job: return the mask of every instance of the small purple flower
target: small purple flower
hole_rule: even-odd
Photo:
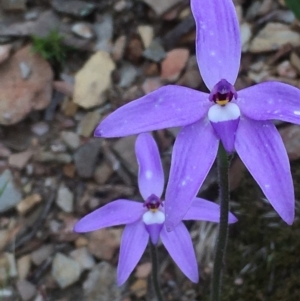
[[[140,193],[145,201],[143,204],[135,201],[120,199],[110,203],[98,209],[81,219],[74,227],[74,232],[88,232],[107,227],[126,224],[123,234],[120,249],[120,254],[117,275],[118,273],[118,285],[122,285],[126,281],[141,257],[148,243],[149,236],[153,244],[157,244],[160,238],[162,242],[175,262],[189,279],[194,282],[198,282],[198,270],[197,263],[191,239],[188,231],[181,220],[172,232],[167,232],[165,226],[165,218],[164,203],[161,199],[164,186],[164,175],[158,149],[154,140],[150,134],[145,133],[138,136],[136,143],[136,153],[139,166],[139,170],[138,181]],[[194,198],[192,203],[183,220],[202,220],[215,222],[219,222],[220,210],[218,205],[203,199],[198,198]],[[230,213],[228,222],[233,223],[238,220]],[[177,189],[169,181],[170,189]],[[175,205],[172,210],[177,210]],[[168,202],[173,203],[169,198]]]
[[[228,152],[236,151],[274,208],[286,223],[292,224],[294,217],[294,192],[288,157],[281,138],[272,121],[274,119],[300,124],[300,92],[297,88],[278,82],[265,82],[237,92],[234,87],[240,65],[241,47],[239,27],[234,6],[231,0],[191,0],[191,7],[196,23],[196,56],[203,80],[210,90],[210,94],[204,93],[187,88],[173,85],[163,87],[118,109],[99,124],[95,131],[96,137],[117,137],[171,127],[183,126],[175,142],[170,177],[174,190],[167,189],[167,194],[172,200],[172,206],[176,206],[178,210],[171,211],[171,203],[166,203],[166,222],[168,230],[172,230],[184,216],[215,159],[220,139]],[[184,169],[180,170],[183,165],[181,161],[185,162]]]

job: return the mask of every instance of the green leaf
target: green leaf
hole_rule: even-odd
[[[288,8],[294,13],[298,20],[299,19],[300,21],[300,1],[298,0],[285,0],[285,2]]]

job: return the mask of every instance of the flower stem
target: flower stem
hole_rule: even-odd
[[[148,244],[150,245],[150,249],[152,264],[152,281],[153,287],[157,300],[158,301],[162,301],[164,300],[162,296],[158,279],[158,260],[157,247],[151,242]]]
[[[215,254],[213,272],[212,279],[211,296],[210,301],[219,301],[222,281],[222,272],[225,254],[227,245],[228,231],[228,225],[229,203],[229,180],[228,176],[229,166],[229,160],[228,155],[223,146],[220,142],[217,159],[218,169],[219,196],[220,206],[220,220],[217,240]]]

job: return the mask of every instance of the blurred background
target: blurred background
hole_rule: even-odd
[[[93,131],[100,120],[120,106],[146,94],[166,84],[172,83],[204,91],[208,91],[200,76],[195,56],[195,25],[187,0],[106,0],[100,1],[56,0],[0,0],[0,7],[0,279],[0,301],[114,301],[154,300],[148,278],[151,268],[148,250],[144,255],[129,281],[121,288],[116,287],[116,270],[122,227],[103,229],[84,236],[71,232],[77,220],[91,211],[117,198],[141,200],[137,187],[137,164],[134,152],[135,137],[108,139],[93,138]],[[299,218],[300,176],[300,127],[275,121],[281,134],[290,158],[296,194],[296,218],[293,226],[287,226],[272,208],[238,157],[234,155],[230,172],[231,188],[231,209],[240,221],[231,227],[225,267],[222,300],[298,301],[300,294],[300,226]],[[243,50],[240,72],[236,85],[237,90],[268,80],[277,80],[300,88],[300,24],[296,17],[300,15],[300,8],[296,1],[288,0],[288,8],[283,0],[235,0],[235,5],[240,24]],[[185,278],[172,261],[163,247],[159,247],[161,284],[166,300],[208,300],[214,246],[217,225],[203,222],[191,222],[186,225],[190,230],[196,249],[200,272],[200,283],[195,285]],[[154,136],[159,146],[167,179],[173,143],[178,129],[155,131]],[[216,170],[213,168],[199,194],[213,201],[217,200]]]

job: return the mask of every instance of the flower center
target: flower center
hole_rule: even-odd
[[[231,101],[234,96],[235,100],[237,98],[237,94],[235,89],[234,86],[230,84],[227,80],[223,79],[222,79],[215,85],[211,92],[209,96],[209,100],[212,101],[221,106],[225,106],[227,103]]]
[[[159,208],[160,206],[164,206],[163,205],[162,201],[155,195],[154,194],[150,195],[150,197],[145,201],[144,206],[149,210],[152,212],[156,212]]]

